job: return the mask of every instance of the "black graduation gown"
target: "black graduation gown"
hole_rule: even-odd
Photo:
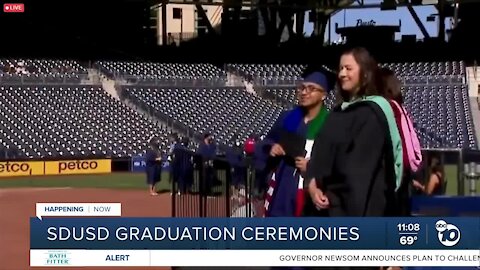
[[[149,148],[146,152],[145,158],[146,164],[146,168],[147,184],[151,185],[155,185],[156,183],[160,181],[161,171],[161,162],[160,162],[155,159],[159,157],[159,154],[157,150],[158,149],[153,148]]]
[[[351,105],[342,112],[338,107],[329,115],[324,127],[315,142],[312,153],[312,157],[308,165],[307,180],[313,177],[317,178],[317,184],[326,194],[329,199],[330,207],[322,215],[335,217],[352,216],[392,216],[395,212],[395,176],[392,145],[387,120],[380,107],[372,102],[359,102]],[[305,181],[307,186],[309,181]]]
[[[190,189],[193,182],[193,175],[194,171],[193,162],[193,154],[188,148],[181,144],[177,144],[173,150],[172,171],[175,177],[173,180],[178,184],[178,188],[180,192],[185,193]]]

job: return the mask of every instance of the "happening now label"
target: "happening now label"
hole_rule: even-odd
[[[88,216],[90,217],[95,216],[121,216],[121,203],[36,203],[36,215],[41,221],[43,216],[53,216],[58,217],[75,216],[73,217]]]

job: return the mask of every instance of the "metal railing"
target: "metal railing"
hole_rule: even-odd
[[[258,173],[248,161],[243,169],[245,171],[243,184],[240,189],[235,187],[233,174],[239,172],[237,167],[233,169],[224,158],[218,157],[214,160],[207,161],[196,155],[194,163],[194,168],[191,174],[191,180],[187,191],[179,189],[178,180],[171,181],[172,187],[172,216],[177,217],[247,217],[262,216],[264,197],[255,189],[259,187],[259,179],[255,179]],[[473,162],[480,163],[480,151],[473,151],[458,149],[424,149],[423,153],[425,165],[419,173],[413,179],[427,184],[431,171],[430,162],[435,158],[441,163],[446,187],[446,195],[461,198],[468,193],[472,196],[472,190],[470,180],[464,171],[464,164]],[[426,197],[415,195],[414,200],[419,197]],[[414,213],[423,211],[416,209]],[[419,202],[415,202],[417,208]]]
[[[26,85],[33,84],[56,85],[71,85],[80,84],[87,81],[91,84],[100,83],[93,81],[88,81],[89,80],[88,74],[81,73],[79,74],[36,74],[26,75],[8,74],[0,74],[0,84],[5,85]]]
[[[425,183],[428,182],[431,168],[429,163],[434,159],[439,160],[442,168],[443,168],[443,173],[446,183],[446,194],[453,196],[464,196],[469,193],[468,186],[469,188],[469,181],[466,177],[465,168],[465,164],[475,163],[480,165],[480,151],[471,149],[460,149],[438,148],[436,149],[423,149],[423,155],[424,165],[419,173],[422,179]]]
[[[182,172],[173,170],[170,177],[172,194],[172,217],[247,217],[262,216],[263,197],[256,195],[254,191],[255,181],[255,175],[253,167],[247,158],[246,166],[242,168],[238,167],[233,168],[223,157],[217,157],[211,161],[194,154],[191,154],[193,158],[190,171],[182,168]],[[241,172],[245,177],[238,183],[234,183],[234,175]],[[172,163],[175,163],[175,156]]]
[[[248,81],[252,82],[257,86],[295,86],[303,79],[299,76],[257,76],[240,70],[236,70],[231,67],[228,67],[228,72],[237,76],[244,77]],[[438,75],[436,76],[399,76],[398,79],[405,85],[433,85],[456,84],[466,84],[465,78],[461,75]]]
[[[134,85],[157,86],[170,86],[185,87],[200,86],[198,87],[206,86],[210,86],[214,87],[219,86],[226,86],[227,79],[225,75],[225,77],[214,77],[210,78],[194,77],[174,77],[168,78],[152,76],[136,76],[128,75],[116,74],[112,76],[115,78],[119,85]]]

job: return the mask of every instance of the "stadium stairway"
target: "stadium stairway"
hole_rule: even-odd
[[[469,96],[472,97],[476,97],[480,96],[480,87],[479,89],[480,81],[480,67],[467,67],[466,70],[467,75],[466,77],[468,85],[469,91]]]
[[[105,91],[113,97],[117,99],[120,99],[117,89],[115,87],[115,80],[112,80],[107,78],[103,78],[102,81],[102,86]]]
[[[471,109],[473,123],[477,142],[478,148],[480,149],[480,67],[467,67],[466,70],[467,75],[466,76],[469,92],[470,107]]]
[[[470,104],[473,122],[475,132],[477,143],[478,148],[480,149],[480,101],[479,97],[470,97]]]
[[[143,115],[148,119],[153,122],[158,124],[159,125],[167,128],[168,133],[173,132],[171,133],[176,133],[182,136],[187,136],[184,133],[179,131],[172,127],[169,127],[168,123],[165,122],[146,111],[141,108],[127,98],[126,98],[122,100],[122,102],[139,113]],[[193,138],[189,137],[193,142]]]
[[[91,68],[90,68],[88,69],[87,70],[88,73],[87,82],[83,84],[87,84],[92,85],[99,84],[101,81],[101,74],[98,70]]]
[[[227,79],[226,86],[234,87],[243,86],[243,84],[244,78],[235,74],[229,72],[228,74],[227,72]]]

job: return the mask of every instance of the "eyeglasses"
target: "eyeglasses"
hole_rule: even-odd
[[[298,85],[296,91],[297,89],[297,93],[301,93],[305,90],[307,94],[310,94],[314,92],[323,92],[324,90],[322,88],[316,87],[312,85],[306,85],[300,84],[302,85]]]

